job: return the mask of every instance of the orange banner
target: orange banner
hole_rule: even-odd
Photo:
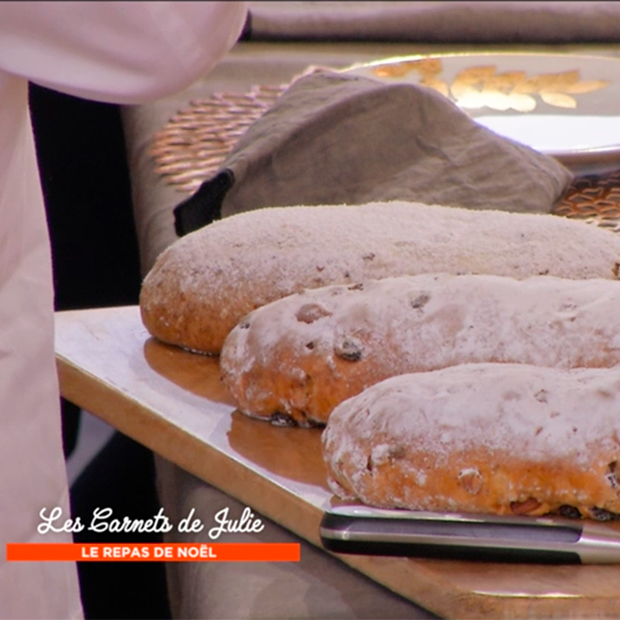
[[[7,543],[6,548],[6,561],[30,561],[34,562],[49,561],[212,561],[261,562],[265,561],[288,562],[300,561],[300,545],[296,543],[211,543],[207,544],[191,543],[174,543],[128,544],[115,543],[93,544],[61,543]]]

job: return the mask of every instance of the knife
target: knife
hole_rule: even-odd
[[[331,507],[324,513],[320,527],[321,542],[326,549],[338,553],[376,555],[424,557],[507,562],[570,564],[603,564],[620,563],[620,531],[610,526],[588,520],[553,517],[504,516],[383,509],[360,505]]]

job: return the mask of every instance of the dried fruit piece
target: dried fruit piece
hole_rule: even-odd
[[[309,324],[325,316],[331,316],[331,312],[319,304],[313,303],[309,303],[300,307],[296,314],[296,319],[301,322]]]
[[[342,359],[350,361],[358,361],[362,358],[363,350],[363,345],[359,340],[353,337],[345,337],[335,345],[334,350],[335,354]]]
[[[531,497],[526,500],[521,502],[511,502],[510,506],[513,513],[517,515],[524,515],[528,514],[532,512],[541,506],[541,503],[535,498]]]
[[[483,478],[477,468],[468,468],[461,471],[458,476],[458,484],[462,487],[470,494],[475,495],[479,493],[483,485]]]

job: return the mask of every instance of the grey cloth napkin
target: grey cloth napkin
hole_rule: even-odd
[[[525,2],[521,1],[493,2],[440,1],[434,2],[328,2],[249,2],[249,8],[251,19],[247,36],[254,40],[335,40],[396,41],[458,43],[607,43],[618,42],[620,30],[620,2]]]
[[[571,173],[554,159],[496,134],[478,124],[449,100],[433,90],[412,84],[389,84],[364,77],[322,70],[298,78],[265,114],[247,130],[214,177],[206,181],[195,194],[175,209],[176,230],[180,236],[220,218],[262,207],[331,204],[361,204],[374,201],[404,200],[429,204],[522,212],[549,212],[573,179]]]

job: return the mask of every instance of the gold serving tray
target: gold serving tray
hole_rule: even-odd
[[[556,158],[578,175],[608,172],[620,168],[620,114],[616,105],[620,94],[620,60],[610,57],[567,54],[548,54],[521,52],[480,52],[425,55],[392,58],[361,64],[345,70],[349,73],[389,83],[411,83],[429,88],[446,97],[477,122],[502,135]]]

